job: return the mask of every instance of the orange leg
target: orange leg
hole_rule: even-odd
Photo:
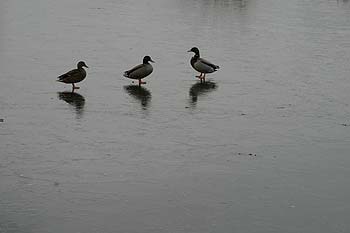
[[[146,84],[146,82],[145,82],[140,79],[139,80],[139,86],[141,86],[141,84]]]
[[[201,75],[195,76],[200,79],[202,78],[202,73],[199,74]]]

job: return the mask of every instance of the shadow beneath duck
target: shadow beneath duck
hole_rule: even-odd
[[[85,102],[85,98],[81,95],[77,93],[73,92],[58,92],[58,99],[62,100],[74,107],[77,115],[77,118],[81,118],[83,114],[84,110]]]
[[[129,86],[124,86],[124,90],[131,96],[140,101],[143,109],[147,109],[148,108],[152,95],[151,97],[151,92],[145,88],[141,86],[133,85],[127,85]]]
[[[196,106],[197,101],[199,96],[204,95],[217,89],[218,85],[214,82],[210,81],[205,81],[207,82],[200,82],[193,84],[189,90],[190,99],[190,103],[192,107]]]
[[[247,7],[248,1],[249,0],[234,0],[233,3],[236,8],[243,9]]]

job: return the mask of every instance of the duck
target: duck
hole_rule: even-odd
[[[142,84],[146,84],[146,82],[143,82],[142,79],[146,77],[152,73],[153,72],[153,68],[151,64],[149,62],[155,63],[154,62],[150,56],[145,56],[143,59],[143,63],[136,66],[131,69],[124,72],[123,76],[127,78],[138,80],[139,87]]]
[[[75,86],[75,82],[76,83],[83,81],[86,77],[87,74],[83,67],[89,68],[88,67],[84,61],[79,61],[77,64],[77,69],[74,69],[66,73],[59,76],[57,80],[59,82],[67,83],[68,84],[72,84],[72,90],[79,89],[80,87]]]
[[[188,52],[192,52],[196,54],[191,58],[190,63],[193,68],[197,71],[200,72],[200,76],[195,76],[200,79],[201,82],[205,82],[205,77],[207,73],[212,73],[218,70],[220,67],[200,57],[199,49],[196,47],[194,47],[187,51]]]

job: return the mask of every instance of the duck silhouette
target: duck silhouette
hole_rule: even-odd
[[[87,74],[83,67],[89,68],[88,67],[83,60],[77,63],[77,69],[74,69],[64,74],[60,75],[57,79],[58,82],[64,82],[62,83],[72,84],[72,90],[78,89],[81,87],[76,87],[75,84],[76,83],[83,81],[85,79]]]

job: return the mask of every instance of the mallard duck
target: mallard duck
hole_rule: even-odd
[[[137,79],[139,82],[139,86],[141,86],[141,84],[146,84],[146,82],[142,82],[141,80],[153,72],[153,68],[151,64],[148,62],[154,62],[151,58],[150,56],[145,56],[143,59],[143,63],[139,65],[138,65],[133,68],[129,70],[124,72],[124,77],[126,77],[132,79]]]
[[[190,62],[191,66],[197,71],[200,72],[200,76],[195,76],[200,79],[201,82],[205,82],[205,75],[208,73],[213,73],[220,67],[200,57],[199,49],[196,47],[194,47],[187,52],[193,52],[196,54],[191,58]]]
[[[75,89],[79,89],[79,87],[77,87],[73,84],[80,82],[85,79],[86,75],[86,72],[83,67],[89,68],[88,67],[84,61],[79,61],[77,65],[77,69],[74,69],[58,77],[58,82],[61,82],[69,84],[69,83],[72,84],[73,91]]]

